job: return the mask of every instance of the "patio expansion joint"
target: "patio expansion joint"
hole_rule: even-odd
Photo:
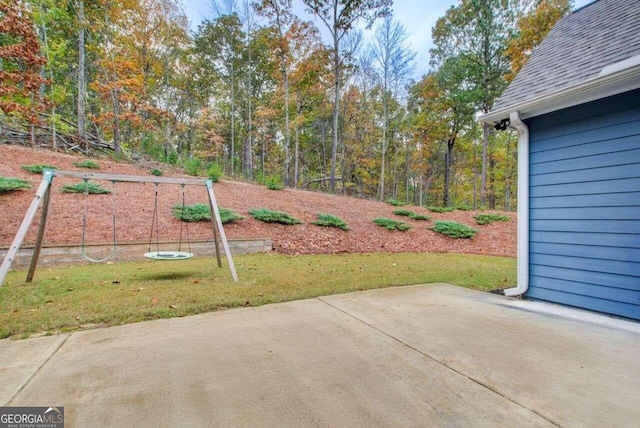
[[[484,388],[516,405],[533,413],[554,426],[560,427],[562,426],[546,415],[535,409],[529,407],[506,395],[494,387],[481,380],[467,374],[428,354],[397,337],[362,319],[347,311],[328,302],[321,297],[315,298],[330,307],[354,319],[364,325],[391,339],[396,342],[409,349],[453,372]]]
[[[43,363],[31,374],[11,397],[9,401],[6,404],[6,406],[11,406],[16,397],[26,388],[35,377],[43,368],[58,352],[66,343],[73,333],[71,333],[66,335],[66,336]]]

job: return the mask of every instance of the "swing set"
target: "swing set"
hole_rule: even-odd
[[[177,251],[161,251],[159,241],[158,210],[158,190],[159,184],[169,184],[180,185],[182,189],[182,199],[181,214],[184,221],[185,209],[185,186],[190,185],[206,187],[212,214],[212,224],[218,268],[222,267],[222,263],[218,241],[219,234],[234,282],[238,281],[237,275],[223,227],[213,188],[212,180],[183,179],[163,177],[151,177],[115,174],[87,173],[73,171],[45,170],[43,174],[43,179],[15,237],[0,267],[0,287],[20,248],[41,203],[43,205],[39,227],[26,282],[31,282],[35,273],[43,242],[51,196],[53,177],[80,178],[85,182],[82,228],[81,256],[91,262],[98,263],[113,259],[117,254],[116,223],[117,199],[116,182],[154,183],[155,189],[154,206],[148,252],[143,255],[147,258],[157,260],[185,260],[193,257],[190,246],[188,231],[185,222],[181,221],[179,246]],[[113,241],[111,253],[100,259],[91,257],[87,254],[86,247],[88,184],[89,179],[112,181],[112,215]],[[186,231],[186,239],[187,251],[182,251],[183,224]],[[152,250],[154,227],[156,235],[155,250]]]

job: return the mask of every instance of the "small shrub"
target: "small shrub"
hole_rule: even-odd
[[[15,191],[19,190],[28,189],[31,187],[28,181],[21,179],[17,178],[5,177],[0,176],[0,192],[4,192]]]
[[[209,168],[207,172],[208,178],[212,180],[212,182],[217,182],[221,179],[223,175],[223,171],[220,165],[216,163],[213,163]]]
[[[427,221],[431,220],[431,217],[423,214],[419,214],[414,212],[408,216],[410,217],[408,218],[414,219],[412,220]]]
[[[150,173],[155,176],[161,176],[163,175],[163,171],[159,169],[155,168],[151,170],[150,169]]]
[[[166,155],[165,162],[172,165],[176,165],[178,163],[179,159],[178,155],[175,151],[171,151],[167,156]]]
[[[343,220],[336,216],[329,214],[318,214],[317,216],[318,220],[312,223],[315,225],[327,227],[333,227],[341,229],[346,231],[348,228],[347,224]]]
[[[184,163],[184,169],[186,174],[193,176],[199,176],[200,173],[202,168],[202,161],[198,158],[188,158]]]
[[[290,225],[301,224],[301,221],[285,213],[270,210],[266,208],[254,208],[248,211],[254,219],[265,222],[270,223],[277,223],[286,225]]]
[[[176,219],[188,222],[209,221],[211,220],[211,212],[209,204],[197,203],[193,205],[185,205],[183,210],[183,205],[176,205],[172,207],[172,214]],[[222,223],[225,224],[232,223],[244,219],[244,217],[229,209],[218,207]]]
[[[464,224],[453,221],[436,221],[435,225],[429,229],[455,239],[464,238],[472,238],[476,235],[477,231],[474,229]]]
[[[31,173],[36,174],[42,174],[45,169],[47,169],[54,170],[58,168],[55,166],[43,164],[36,164],[32,165],[24,165],[20,168]]]
[[[111,192],[110,190],[103,188],[98,184],[90,182],[79,182],[81,183],[64,185],[62,189],[62,193],[84,193],[86,188],[88,194],[110,194]]]
[[[470,205],[466,204],[460,204],[462,205],[458,205],[454,208],[457,210],[464,211],[472,211],[473,209],[474,208]]]
[[[484,225],[492,223],[496,221],[502,221],[504,222],[509,221],[509,217],[504,215],[496,214],[479,214],[473,217],[478,225]]]
[[[181,204],[177,205],[174,205],[171,210],[173,215],[176,219],[181,220],[188,222],[195,222],[207,220],[211,220],[211,212],[209,207],[207,204],[197,203],[193,205],[185,205],[184,208]]]
[[[407,205],[406,203],[399,201],[395,199],[387,199],[385,202],[391,205],[396,206],[403,206]]]
[[[430,212],[441,213],[445,213],[452,212],[456,209],[453,207],[427,207],[427,208]]]
[[[244,217],[234,212],[233,210],[219,207],[219,211],[222,223],[225,224],[233,223],[244,219]]]
[[[406,216],[409,217],[412,213],[413,215],[413,211],[408,210],[404,209],[398,209],[400,210],[395,210],[394,209],[393,214],[402,216]]]
[[[96,162],[90,159],[79,162],[73,164],[77,167],[91,169],[100,169],[100,165]]]
[[[399,209],[401,210],[394,210],[393,213],[397,215],[404,216],[406,216],[414,220],[418,220],[425,221],[431,220],[431,217],[421,214],[416,213],[412,211],[403,209]]]
[[[377,218],[372,221],[377,225],[391,231],[395,230],[404,231],[408,230],[412,228],[412,226],[408,224],[403,222],[399,222],[388,218]]]
[[[284,186],[280,177],[274,176],[270,176],[265,180],[265,184],[268,189],[273,190],[283,190]]]

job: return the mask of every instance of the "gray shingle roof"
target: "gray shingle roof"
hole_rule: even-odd
[[[640,54],[640,0],[598,0],[565,17],[558,22],[535,51],[527,63],[501,96],[495,103],[493,110],[509,107],[560,90],[579,84],[598,75],[604,67]]]

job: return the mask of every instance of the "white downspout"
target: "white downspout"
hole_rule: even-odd
[[[517,227],[518,231],[517,242],[517,286],[503,290],[505,296],[518,296],[523,294],[529,289],[529,130],[525,123],[520,119],[518,112],[510,112],[510,125],[518,131],[518,180],[517,211],[518,223]]]

